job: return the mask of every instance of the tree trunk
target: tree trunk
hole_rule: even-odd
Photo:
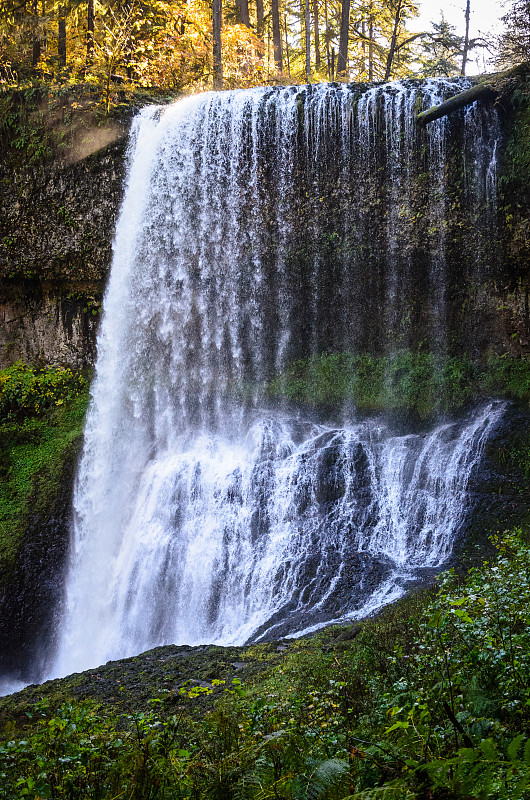
[[[257,34],[259,38],[263,40],[264,28],[264,5],[263,0],[256,0],[257,27]]]
[[[41,45],[39,25],[38,0],[33,0],[32,5],[32,12],[34,19],[34,29],[32,53],[32,67],[34,73],[38,67],[41,55]]]
[[[41,53],[45,53],[43,54],[46,55],[47,49],[47,34],[45,24],[43,23],[42,37],[41,44]],[[42,0],[41,7],[41,14],[43,21],[46,16],[46,0]]]
[[[331,78],[333,82],[335,79],[335,49],[336,48],[332,47],[331,54]]]
[[[288,39],[287,14],[284,14],[284,18],[285,40],[285,47],[287,66],[288,76],[291,77],[290,62]]]
[[[374,78],[374,54],[373,31],[373,16],[372,9],[373,5],[371,1],[369,9],[370,14],[369,23],[369,31],[368,64],[368,80],[373,82]]]
[[[306,78],[307,82],[310,82],[311,75],[310,54],[310,25],[311,27],[310,18],[310,0],[305,0],[305,64]]]
[[[271,35],[270,24],[267,24],[267,47],[266,51],[267,55],[267,79],[270,79],[270,65],[271,43]]]
[[[93,64],[94,56],[94,42],[95,20],[95,0],[88,0],[87,5],[87,24],[86,47],[86,62],[87,68]]]
[[[425,125],[474,102],[480,100],[488,102],[500,96],[504,96],[514,91],[520,84],[519,78],[527,80],[530,75],[530,62],[523,62],[502,72],[486,76],[470,88],[450,98],[439,105],[418,114],[417,121]]]
[[[394,57],[396,50],[399,27],[401,20],[401,14],[403,7],[403,0],[397,0],[394,22],[393,32],[391,40],[389,52],[387,58],[384,80],[387,81],[390,79]]]
[[[461,76],[465,76],[468,57],[469,47],[469,38],[470,16],[470,0],[467,0],[465,15],[465,22],[466,22],[464,43],[462,59]]]
[[[314,31],[315,45],[315,69],[317,73],[320,72],[321,63],[320,46],[319,23],[319,11],[318,0],[313,0]]]
[[[132,54],[133,50],[132,41],[131,37],[129,35],[126,45],[124,49],[124,56],[126,72],[127,77],[129,80],[133,78],[134,70],[131,62],[132,60]]]
[[[418,114],[417,121],[423,125],[427,124],[468,105],[478,100],[491,100],[497,96],[497,91],[490,80],[489,82],[480,83],[450,98],[439,105]]]
[[[271,9],[273,32],[273,39],[274,59],[277,72],[281,73],[283,69],[282,56],[282,42],[279,12],[279,0],[271,0]]]
[[[248,0],[236,0],[236,4],[238,12],[238,21],[248,27],[250,27],[250,22],[249,7]]]
[[[327,0],[324,0],[325,26],[325,41],[326,51],[327,71],[327,75],[329,79],[331,76],[331,65],[330,50],[329,41],[328,18],[328,4]]]
[[[66,39],[66,5],[60,4],[58,12],[58,50],[59,66],[65,68],[67,62]]]
[[[337,77],[346,78],[348,57],[349,27],[350,19],[350,0],[342,0],[341,17],[340,35],[339,46],[339,51],[337,61]]]
[[[223,86],[223,75],[221,43],[222,11],[222,0],[213,0],[212,7],[213,39],[213,86],[214,90],[221,90]]]
[[[363,14],[361,25],[362,41],[361,45],[362,47],[362,67],[360,79],[364,81],[364,77],[367,72],[366,66],[366,54],[367,50],[366,43],[366,20]]]

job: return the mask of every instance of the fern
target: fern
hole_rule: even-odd
[[[405,787],[393,786],[383,786],[370,789],[367,789],[342,799],[345,800],[413,800],[417,796]]]
[[[307,762],[312,768],[308,773],[299,777],[299,784],[303,784],[295,795],[297,800],[319,800],[327,795],[330,789],[338,784],[341,779],[349,770],[349,765],[347,761],[335,758],[320,762]]]
[[[520,734],[511,742],[507,749],[507,753],[510,761],[514,762],[517,760],[519,751],[522,743],[525,738],[525,734]]]
[[[525,764],[530,768],[530,737],[526,742],[523,753],[523,759]]]
[[[260,755],[253,764],[252,770],[244,774],[239,780],[234,793],[235,800],[247,800],[248,796],[264,798],[268,796],[267,791],[273,779],[274,771],[271,761],[264,755]]]

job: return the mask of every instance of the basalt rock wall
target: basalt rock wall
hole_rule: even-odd
[[[41,94],[29,97],[21,93],[10,93],[0,99],[0,369],[16,361],[81,367],[92,364],[95,356],[95,336],[103,288],[110,265],[114,227],[121,199],[127,134],[133,109],[123,109],[119,119],[98,118],[87,104],[71,95],[59,98]]]
[[[98,119],[76,96],[27,98],[20,93],[1,98],[0,172],[0,369],[18,360],[83,367],[94,363],[96,333],[102,296],[111,261],[114,230],[123,192],[127,135],[133,108],[123,105],[113,118]],[[432,204],[439,201],[425,185],[429,178],[420,171],[411,182],[411,206],[417,211],[425,204],[424,215],[392,208],[392,188],[381,197],[374,197],[367,210],[366,231],[395,228],[398,239],[395,256],[397,265],[407,262],[407,248],[421,252],[437,247],[442,236],[451,273],[463,279],[453,281],[445,301],[450,333],[449,349],[456,353],[463,349],[476,358],[492,352],[525,355],[530,347],[527,252],[528,203],[523,191],[525,163],[518,163],[518,149],[524,151],[522,112],[504,109],[498,114],[499,144],[495,156],[500,190],[495,229],[483,229],[483,209],[477,209],[476,230],[471,229],[469,209],[463,214],[466,201],[465,171],[471,174],[473,166],[461,164],[465,111],[451,117],[444,161],[450,191],[443,204],[445,234],[434,228]],[[396,331],[392,308],[384,308],[385,300],[377,297],[379,319],[387,326],[390,337],[402,336],[404,346],[417,346],[405,327],[422,329],[421,268],[419,263],[411,272],[417,272],[418,284],[397,287],[410,295],[410,314],[401,317]],[[334,245],[332,230],[321,246],[321,259],[329,280],[333,282],[333,264],[343,256]],[[298,268],[305,259],[315,260],[314,242],[306,254],[303,230],[293,238],[293,251],[286,256]],[[382,164],[366,165],[365,186],[380,187]],[[369,263],[366,268],[373,271],[374,298],[385,277],[379,263]],[[311,197],[300,215],[300,225],[306,230],[316,207]],[[468,268],[479,247],[487,268],[476,275]],[[334,186],[336,205],[348,203],[352,187]],[[399,163],[389,160],[384,169],[397,171],[388,180],[402,180]],[[378,349],[369,339],[360,343],[367,350]],[[373,338],[380,341],[386,332],[378,329]],[[330,175],[337,171],[330,162]],[[375,113],[385,113],[382,104]]]

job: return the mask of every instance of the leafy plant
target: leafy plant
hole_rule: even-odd
[[[168,694],[154,697],[145,709],[119,713],[90,701],[42,701],[29,708],[26,725],[11,721],[0,736],[0,799],[22,798],[114,798],[122,795],[139,800],[229,800],[423,800],[430,798],[466,800],[529,800],[530,788],[530,553],[525,532],[517,530],[493,539],[499,557],[461,576],[451,570],[439,579],[437,591],[414,596],[364,624],[354,638],[341,639],[344,628],[325,630],[313,639],[297,641],[263,673],[246,685],[211,678],[212,691],[194,692],[189,682],[176,692],[177,710]],[[260,644],[247,648],[248,656],[260,661]]]
[[[0,421],[19,419],[38,414],[49,408],[62,405],[67,399],[77,397],[86,385],[84,377],[79,373],[68,368],[56,367],[46,367],[39,369],[27,365],[20,361],[8,368],[0,371]]]
[[[0,572],[4,572],[13,562],[31,515],[45,515],[51,513],[65,479],[65,469],[73,463],[79,448],[88,400],[88,390],[84,376],[69,370],[35,370],[19,363],[0,373],[0,433]]]

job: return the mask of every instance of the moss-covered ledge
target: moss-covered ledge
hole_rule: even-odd
[[[402,349],[386,356],[375,356],[344,351],[336,353],[324,353],[291,363],[284,372],[271,381],[265,389],[272,400],[290,403],[333,415],[342,409],[354,408],[363,413],[396,413],[414,420],[433,421],[441,415],[457,413],[473,404],[495,396],[530,403],[530,360],[505,354],[474,360],[466,356],[445,357],[423,349],[415,351]]]
[[[0,372],[0,515],[0,671],[26,680],[39,672],[44,654],[49,645],[54,614],[61,596],[60,589],[67,548],[73,478],[81,443],[88,393],[86,379],[68,370],[34,370],[23,365]],[[30,662],[35,670],[31,674],[25,670]]]

